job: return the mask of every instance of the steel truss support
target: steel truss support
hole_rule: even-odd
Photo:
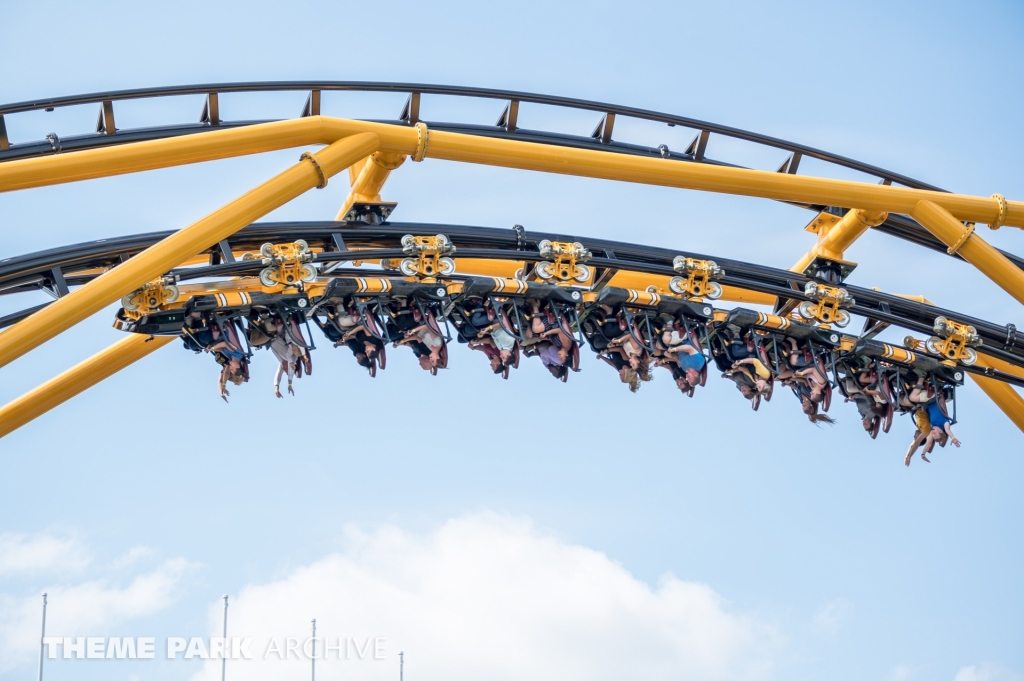
[[[389,152],[377,152],[358,164],[349,168],[352,174],[351,189],[345,201],[342,205],[335,219],[339,221],[343,220],[355,202],[377,202],[381,200],[380,192],[391,172],[399,167],[407,159],[406,155]]]
[[[881,224],[886,220],[887,213],[879,211],[867,211],[856,209],[851,209],[835,224],[829,227],[823,226],[819,228],[817,244],[811,249],[790,269],[795,272],[803,272],[814,259],[819,256],[833,260],[842,260],[846,249],[850,246],[871,227]]]
[[[226,238],[240,229],[313,187],[325,187],[328,178],[376,150],[380,140],[373,133],[363,133],[344,138],[314,154],[304,154],[299,163],[199,221],[177,232],[6,330],[0,336],[0,367],[7,364],[130,292],[167,272],[180,263]]]
[[[958,253],[967,261],[1020,302],[1024,304],[1024,272],[974,232],[974,224],[965,225],[960,220],[969,218],[952,214],[944,207],[930,200],[921,200],[910,212],[911,216],[936,237],[947,245],[949,254]]]
[[[0,437],[5,436],[29,422],[169,343],[178,339],[172,336],[149,337],[136,334],[132,334],[111,346],[0,408]]]

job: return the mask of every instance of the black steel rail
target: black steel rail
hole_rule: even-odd
[[[539,232],[522,232],[506,229],[441,224],[389,223],[375,226],[345,222],[269,222],[251,224],[226,240],[227,251],[256,251],[267,241],[305,239],[312,247],[324,249],[315,259],[324,266],[345,261],[403,257],[399,240],[406,234],[446,234],[457,247],[456,257],[540,261],[537,243],[544,239],[582,242],[593,254],[591,266],[673,276],[672,261],[677,255],[714,260],[727,271],[722,283],[795,301],[807,300],[802,288],[811,278],[790,271],[713,256],[607,240]],[[110,268],[173,233],[157,232],[88,242],[0,260],[0,296],[45,289],[58,296],[58,274],[70,286],[86,283],[98,274],[81,272]],[[1014,324],[1000,325],[945,309],[861,287],[845,286],[856,301],[850,312],[930,336],[935,317],[942,316],[975,326],[984,343],[985,353],[1024,368],[1024,332],[1018,340]],[[222,262],[224,250],[219,245],[205,251],[211,265],[176,269],[183,281],[215,277],[255,276],[262,267],[259,261]],[[37,306],[0,318],[0,328],[11,325],[43,306]],[[977,366],[972,372],[1000,377]],[[340,247],[370,250],[346,251]],[[365,276],[371,272],[365,269],[358,272]]]
[[[790,152],[779,172],[797,173],[801,158],[808,157],[873,176],[883,182],[936,191],[944,190],[908,176],[813,147],[712,122],[643,109],[593,101],[506,90],[428,84],[349,81],[272,81],[268,82],[216,83],[113,91],[27,101],[0,106],[0,162],[146,140],[201,133],[206,131],[271,122],[267,120],[227,121],[220,118],[218,105],[211,105],[209,98],[229,93],[308,91],[310,95],[304,115],[319,113],[319,94],[328,91],[407,93],[409,100],[401,118],[376,122],[405,126],[419,120],[421,94],[507,101],[506,111],[496,125],[473,125],[423,120],[432,128],[472,135],[502,138],[575,148],[593,149],[626,154],[664,157],[679,161],[743,167],[706,156],[707,145],[712,134]],[[3,117],[13,114],[88,104],[99,104],[101,122],[109,115],[109,129],[92,134],[59,137],[54,133],[44,140],[10,145]],[[115,128],[113,102],[187,95],[208,95],[205,122],[128,130]],[[519,103],[539,104],[601,113],[605,116],[593,135],[586,136],[525,129],[517,125]],[[619,142],[613,139],[614,117],[630,118],[692,129],[697,136],[684,152],[672,151],[663,145],[647,146]],[[941,253],[947,247],[909,217],[894,215],[875,229]],[[842,213],[842,208],[816,205],[800,205],[811,210]],[[1024,270],[1024,258],[1003,251],[1019,267]]]
[[[216,83],[114,91],[36,100],[0,105],[0,116],[35,110],[46,110],[76,105],[172,96],[256,92],[295,91],[333,91],[388,92],[413,95],[428,94],[500,100],[548,105],[589,111],[663,123],[730,137],[818,159],[911,187],[937,190],[938,188],[906,176],[846,157],[812,147],[741,129],[692,118],[601,102],[507,90],[415,83],[348,81],[272,81],[268,82]]]

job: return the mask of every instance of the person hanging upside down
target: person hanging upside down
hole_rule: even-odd
[[[372,335],[357,310],[353,307],[347,310],[339,309],[333,320],[344,332],[340,340],[335,342],[335,348],[343,344],[350,348],[360,366],[370,369],[372,375],[385,343]]]
[[[226,327],[226,333],[222,335],[220,327],[216,324],[211,325],[210,330],[213,342],[204,350],[215,354],[218,362],[222,367],[218,381],[219,394],[226,403],[230,394],[226,387],[227,381],[239,386],[248,380],[248,373],[245,353],[241,350],[241,346],[230,323]]]
[[[688,340],[678,333],[678,329],[666,329],[662,336],[663,343],[667,346],[665,352],[665,359],[677,365],[684,376],[676,378],[676,384],[679,389],[686,392],[700,384],[700,373],[706,363],[705,355]]]
[[[826,423],[830,425],[834,424],[835,420],[827,415],[818,413],[818,405],[821,400],[815,398],[813,383],[797,381],[792,384],[794,392],[800,401],[802,411],[813,424]],[[818,396],[822,395],[819,389]]]
[[[301,378],[304,368],[307,375],[311,374],[312,364],[310,355],[296,320],[293,316],[289,316],[287,325],[279,316],[274,316],[273,321],[274,334],[269,347],[279,362],[274,379],[274,389],[276,397],[281,398],[280,383],[282,375],[287,375],[287,387],[288,393],[294,396],[293,377]]]
[[[552,309],[540,310],[540,301],[532,299],[527,302],[531,308],[530,323],[526,330],[527,339],[523,346],[530,346],[527,355],[537,354],[545,367],[555,378],[565,381],[568,376],[575,341],[562,327],[562,322]]]
[[[930,462],[927,456],[933,449],[935,444],[945,447],[947,441],[951,441],[955,447],[959,448],[961,444],[952,431],[952,420],[944,413],[936,398],[915,412],[915,421],[918,427],[915,437],[905,457],[904,465],[909,466],[914,453],[919,446],[923,445],[921,459]]]
[[[767,395],[771,388],[770,384],[771,372],[763,362],[757,357],[747,357],[733,362],[731,370],[722,374],[723,378],[730,378],[736,382],[738,390],[749,400],[753,400],[757,395]]]
[[[868,393],[867,388],[857,379],[847,374],[843,382],[843,387],[846,393],[845,402],[853,401],[858,409],[863,429],[873,437],[877,436],[876,425],[881,427],[881,421],[885,416],[885,405],[878,402],[876,396]]]
[[[930,425],[926,411],[921,408],[917,408],[913,413],[914,422],[916,427],[913,438],[906,453],[904,461],[905,465],[909,466],[914,453],[925,443],[930,434]],[[924,454],[923,461],[930,462]]]
[[[412,347],[417,355],[421,368],[428,371],[439,368],[443,368],[442,352],[445,346],[445,340],[432,330],[427,324],[424,323],[406,332],[405,337],[395,342],[392,346],[408,345]]]
[[[484,350],[488,355],[494,373],[503,373],[507,367],[512,365],[516,342],[516,338],[506,331],[497,320],[497,312],[492,305],[487,304],[486,308],[474,312],[471,316],[470,320],[474,328],[478,328],[476,336],[478,340],[469,342],[471,348]],[[497,351],[495,356],[483,346],[488,346]],[[495,357],[499,360],[495,364]]]
[[[482,339],[474,339],[469,341],[468,345],[470,349],[483,351],[487,357],[492,370],[496,374],[502,374],[505,369],[505,364],[502,359],[502,353],[494,344],[490,336]]]
[[[556,349],[558,357],[557,365],[565,365],[572,347],[573,339],[562,329],[560,321],[552,310],[540,311],[540,304],[538,300],[530,300],[529,303],[532,309],[531,322],[531,330],[534,337],[546,341]],[[555,363],[550,364],[546,366],[551,366]]]

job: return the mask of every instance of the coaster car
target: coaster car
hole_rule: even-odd
[[[679,321],[689,333],[691,326],[697,328],[704,327],[713,316],[713,309],[709,304],[692,302],[669,296],[664,296],[654,292],[608,287],[601,290],[587,310],[592,310],[596,307],[606,306],[625,317],[629,331],[635,340],[651,353],[655,351],[655,339],[664,323],[671,320]]]
[[[193,311],[205,313],[228,314],[247,316],[254,310],[266,310],[285,314],[298,313],[302,319],[310,304],[308,296],[303,292],[267,293],[257,284],[247,290],[241,287],[217,289],[210,286],[181,286],[178,300],[155,310],[146,310],[140,315],[134,314],[123,307],[116,312],[114,327],[123,331],[148,335],[180,335],[187,316]]]
[[[645,377],[651,365],[664,367],[670,371],[679,389],[692,398],[697,385],[706,385],[708,363],[706,358],[697,372],[692,384],[686,378],[686,369],[680,367],[676,347],[687,344],[702,355],[707,335],[706,323],[712,318],[714,310],[709,304],[689,301],[655,292],[608,287],[597,293],[583,312],[581,329],[591,348],[604,361],[621,373],[625,366],[625,356],[608,350],[621,345],[627,337],[641,352],[642,369]],[[676,332],[670,335],[679,341],[667,345],[663,338],[665,332]],[[685,380],[686,387],[679,382]]]
[[[839,346],[841,339],[840,334],[828,329],[824,329],[776,315],[751,310],[743,308],[738,308],[729,312],[724,321],[715,325],[728,325],[740,329],[756,329],[776,333],[799,340],[809,340],[820,345],[834,348]]]
[[[479,350],[485,353],[495,373],[499,373],[507,380],[511,368],[518,368],[520,356],[520,345],[518,336],[521,320],[514,323],[508,318],[506,306],[499,301],[492,302],[489,298],[471,296],[452,304],[448,315],[455,327],[458,342],[468,344],[471,349]]]
[[[823,383],[820,401],[825,412],[831,405],[832,384],[828,377],[830,365],[835,373],[835,353],[842,339],[838,333],[776,315],[739,308],[729,312],[723,320],[711,324],[713,329],[710,340],[712,354],[719,369],[741,384],[736,375],[737,364],[750,364],[741,368],[748,376],[748,383],[758,379],[751,372],[763,374],[766,368],[770,376],[766,379],[767,389],[761,392],[767,402],[772,398],[775,378],[780,378],[795,391],[798,397],[806,397],[807,380],[799,377],[798,370],[806,375],[809,366],[816,369]],[[752,398],[752,407],[756,410],[760,399]]]
[[[464,300],[487,300],[493,305],[498,315],[498,319],[505,331],[522,341],[527,337],[522,328],[522,322],[526,314],[524,310],[524,301],[533,300],[549,304],[563,313],[570,312],[574,321],[576,307],[583,302],[583,295],[579,289],[494,277],[475,277],[467,280],[456,300],[460,302]],[[568,319],[565,331],[571,335]]]
[[[385,307],[394,301],[414,300],[425,309],[437,308],[448,301],[447,291],[442,284],[412,282],[402,279],[349,277],[331,279],[317,303],[317,307],[327,306],[345,309],[353,307],[359,311],[370,333],[376,337],[387,341],[392,340],[389,336],[387,330],[389,314]],[[443,335],[434,313],[432,323],[436,333]]]
[[[384,369],[386,365],[385,343],[409,344],[405,334],[422,323],[441,340],[437,353],[426,351],[431,357],[431,374],[447,366],[447,348],[444,341],[448,336],[441,328],[439,318],[443,319],[443,306],[449,301],[446,289],[441,284],[412,282],[403,279],[344,277],[330,280],[315,306],[314,321],[335,345],[344,343],[350,347],[361,365],[365,366],[374,377],[378,368]],[[318,313],[322,310],[326,315],[326,320],[322,320]],[[348,320],[348,326],[341,325],[338,320]],[[419,345],[413,345],[414,352]]]
[[[859,340],[848,354],[852,356],[866,357],[903,368],[915,376],[936,377],[949,384],[958,386],[963,384],[964,372],[960,369],[946,365],[939,360],[924,354],[916,352],[900,346],[896,346],[873,340]]]
[[[890,381],[891,367],[869,357],[860,355],[846,354],[837,363],[837,384],[841,393],[848,401],[852,401],[856,404],[864,428],[874,440],[880,432],[888,432],[892,424],[895,408]]]
[[[567,380],[568,370],[579,371],[579,347],[573,331],[578,325],[577,309],[584,299],[580,289],[517,280],[491,277],[474,277],[465,282],[461,292],[452,303],[452,317],[459,329],[460,340],[471,343],[481,332],[495,322],[515,341],[510,361],[505,363],[503,374],[507,375],[508,367],[517,368],[520,354],[527,356],[540,356],[551,372],[563,382]],[[554,346],[554,350],[545,350],[548,343]],[[557,362],[553,361],[555,353],[561,359]]]
[[[866,429],[873,438],[880,432],[888,432],[894,412],[914,413],[932,399],[937,400],[941,409],[946,412],[947,402],[955,399],[955,388],[963,383],[963,372],[936,359],[909,349],[873,340],[859,340],[839,361],[843,376],[838,385],[847,398],[856,402]],[[910,399],[917,389],[921,390],[916,401]]]
[[[963,385],[964,375],[963,370],[926,355],[902,347],[871,340],[861,340],[856,343],[849,354],[856,357],[870,358],[884,370],[892,402],[901,413],[912,413],[933,399],[937,400],[943,412],[947,412],[947,403],[954,400],[956,387]],[[922,388],[927,399],[923,402],[911,402],[910,397],[916,388]]]

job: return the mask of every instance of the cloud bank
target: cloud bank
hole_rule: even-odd
[[[311,618],[317,618],[318,634],[331,639],[385,637],[386,660],[323,660],[317,664],[317,678],[337,679],[357,673],[361,679],[395,679],[399,650],[404,650],[409,678],[477,681],[481,678],[571,681],[575,679],[756,679],[767,675],[783,643],[775,629],[751,616],[733,611],[709,586],[665,575],[654,589],[603,554],[538,531],[527,521],[489,513],[453,519],[433,532],[417,536],[390,527],[368,535],[349,529],[350,548],[294,571],[276,582],[245,587],[229,607],[229,636],[252,636],[254,660],[230,661],[232,679],[293,679],[310,661],[262,659],[271,638],[308,638]],[[219,636],[222,612],[218,603],[210,608],[210,634]],[[196,679],[219,679],[220,663],[210,661]]]
[[[76,539],[59,537],[46,533],[28,535],[7,532],[0,535],[0,577],[8,577],[14,575],[47,571],[72,571],[81,569],[90,562],[86,549]]]
[[[138,575],[126,587],[120,587],[105,580],[88,581],[71,585],[55,585],[45,589],[54,605],[47,612],[47,636],[77,636],[104,633],[105,629],[131,619],[157,613],[172,604],[183,578],[196,566],[179,557],[164,562],[152,571]],[[42,600],[39,594],[26,598],[0,594],[0,674],[33,660],[38,654]]]
[[[1000,665],[986,664],[981,664],[962,667],[954,677],[954,681],[1024,681],[1024,674],[1021,674]]]

